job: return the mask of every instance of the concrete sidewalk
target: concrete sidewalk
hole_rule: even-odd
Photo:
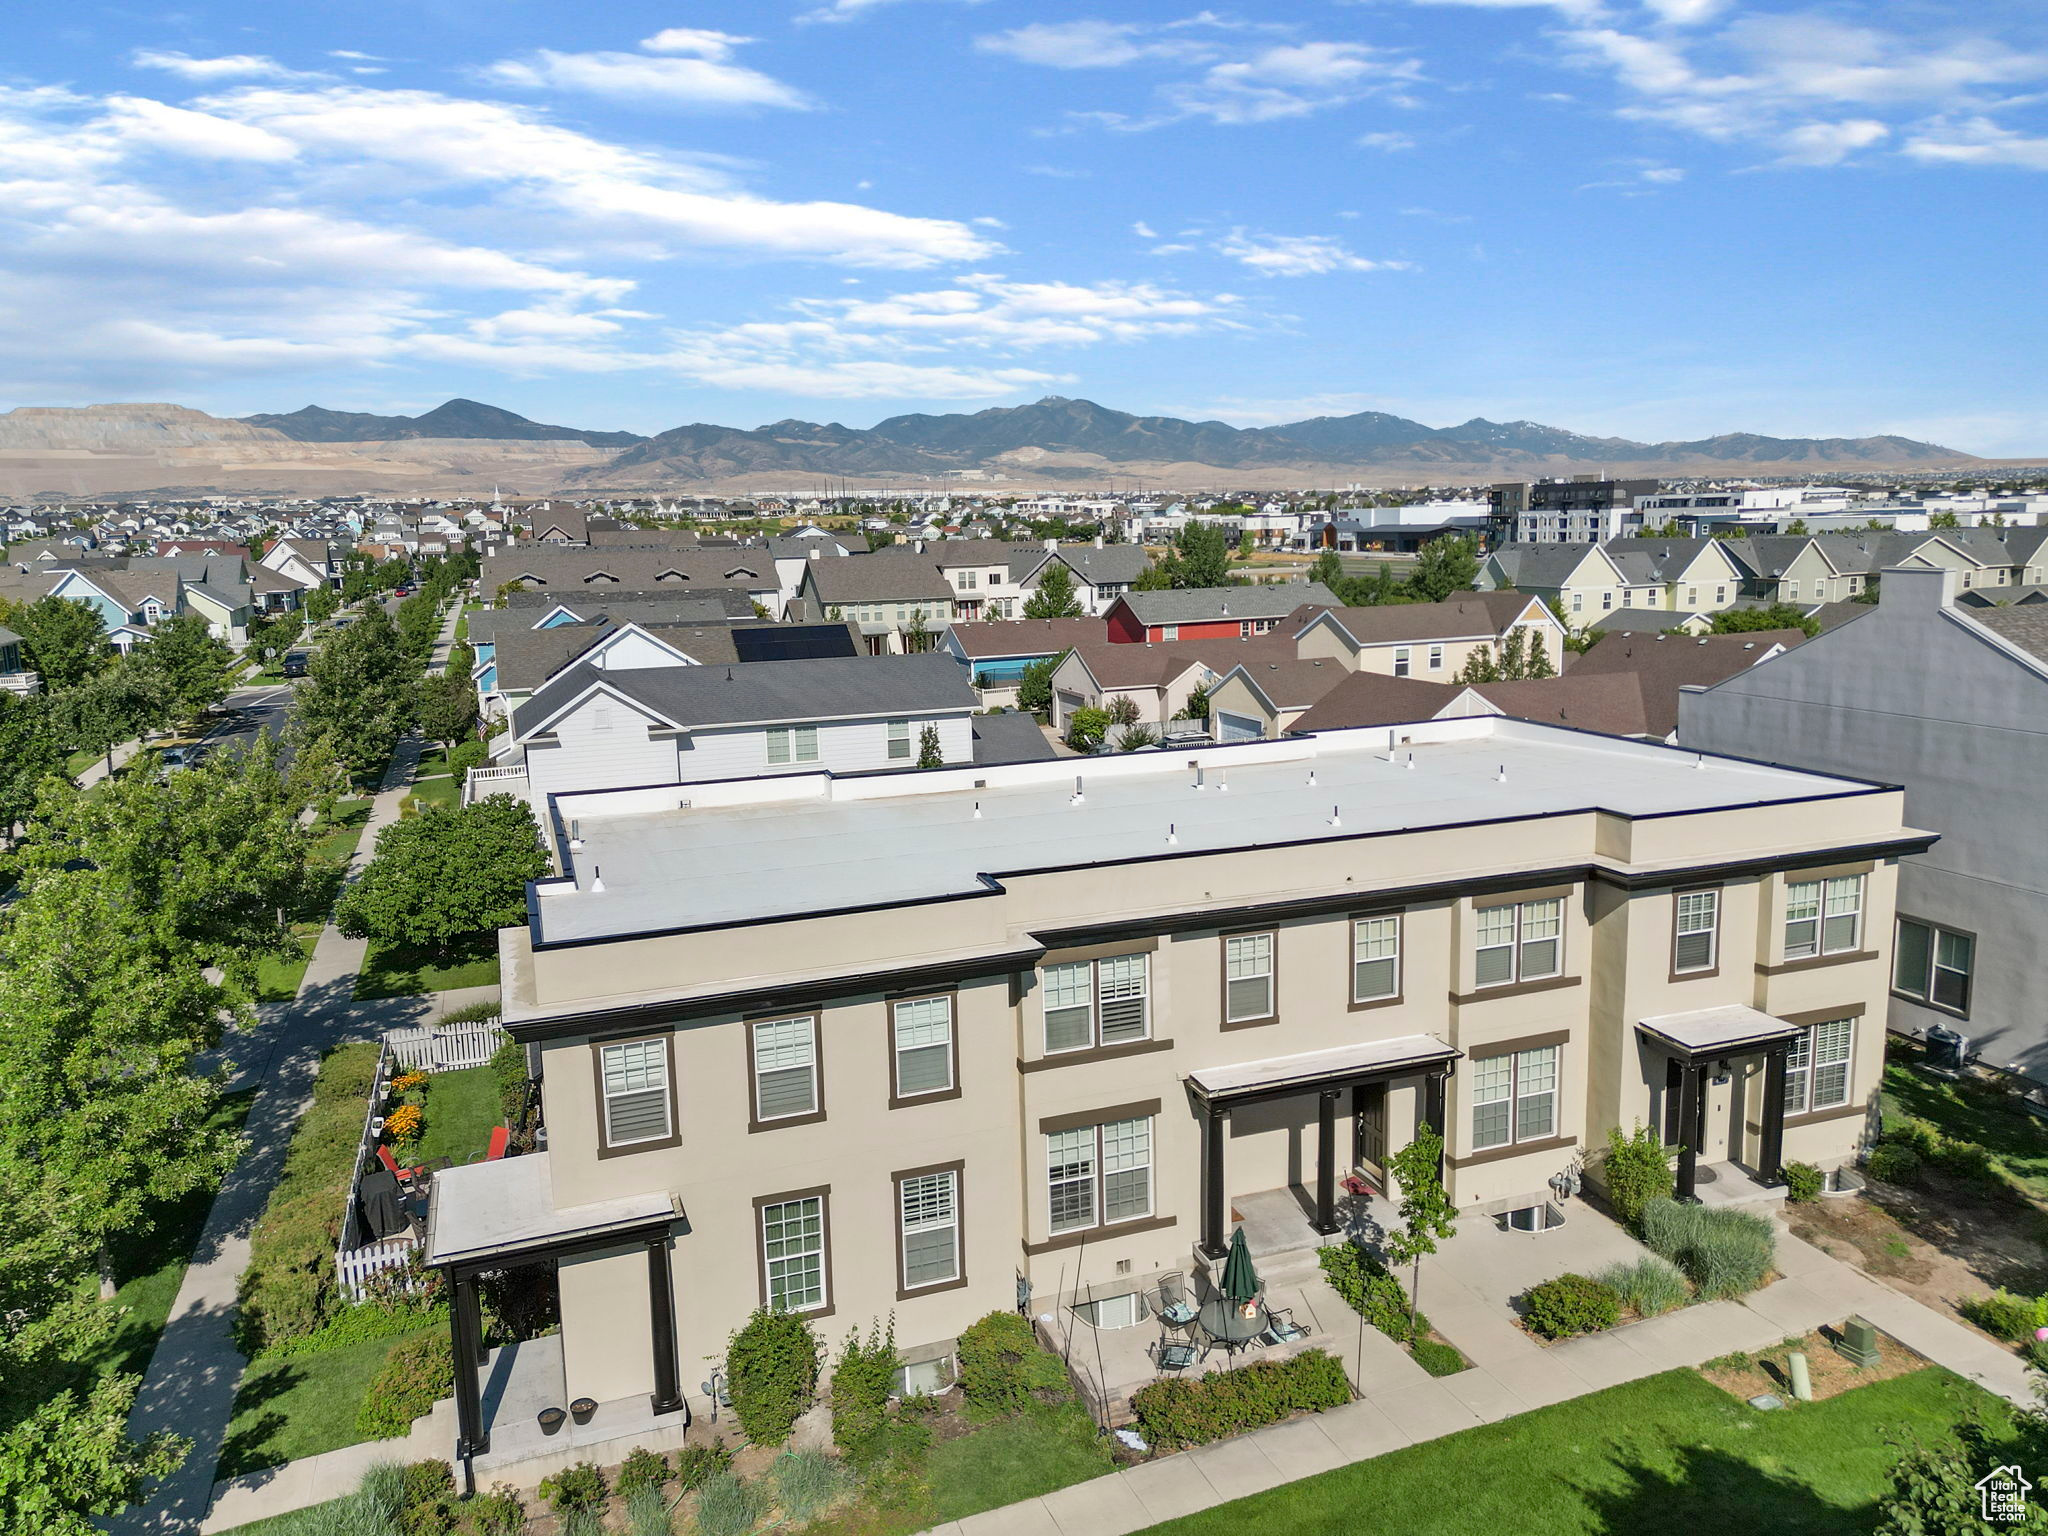
[[[1470,1316],[1453,1322],[1432,1303],[1430,1314],[1473,1363],[1458,1375],[1421,1382],[1365,1383],[1358,1402],[1180,1453],[934,1528],[927,1536],[1120,1536],[1334,1468],[1668,1370],[1695,1366],[1733,1351],[1755,1351],[1857,1312],[1924,1356],[2018,1405],[2035,1401],[2028,1370],[2014,1353],[1792,1236],[1780,1222],[1778,1236],[1778,1280],[1743,1300],[1705,1303],[1605,1332],[1546,1347],[1499,1315],[1498,1328],[1472,1329]],[[1423,1291],[1443,1295],[1448,1277],[1430,1275],[1426,1264]],[[1600,1218],[1578,1206],[1571,1216]]]

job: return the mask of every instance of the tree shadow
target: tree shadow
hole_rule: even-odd
[[[305,1380],[305,1371],[298,1366],[286,1364],[261,1373],[245,1375],[234,1402],[234,1417],[245,1420],[225,1435],[216,1463],[215,1478],[220,1479],[276,1470],[282,1464],[272,1443],[288,1422],[285,1413],[264,1406],[291,1391]]]
[[[1624,1481],[1620,1487],[1581,1487],[1592,1530],[1627,1536],[1658,1530],[1698,1530],[1724,1533],[1771,1532],[1775,1536],[1830,1536],[1834,1533],[1867,1533],[1870,1528],[1870,1505],[1847,1508],[1826,1501],[1797,1478],[1779,1475],[1724,1451],[1683,1446],[1674,1452],[1670,1470],[1637,1463],[1616,1468]]]

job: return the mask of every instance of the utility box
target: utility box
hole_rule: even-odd
[[[1869,1321],[1859,1316],[1851,1316],[1844,1323],[1834,1344],[1836,1351],[1858,1367],[1872,1367],[1879,1363],[1877,1331]]]

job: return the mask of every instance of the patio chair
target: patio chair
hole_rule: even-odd
[[[1202,1356],[1204,1352],[1200,1347],[1184,1338],[1177,1338],[1169,1332],[1164,1332],[1155,1348],[1155,1359],[1160,1372],[1183,1371],[1194,1365]]]
[[[1310,1330],[1294,1321],[1290,1308],[1268,1308],[1269,1326],[1260,1337],[1262,1343],[1276,1345],[1288,1344],[1308,1336]]]
[[[431,1171],[424,1165],[405,1167],[397,1163],[388,1146],[380,1144],[375,1150],[382,1165],[399,1183],[406,1194],[411,1195],[422,1191]]]
[[[1199,1310],[1186,1294],[1183,1273],[1176,1271],[1162,1276],[1158,1283],[1158,1315],[1169,1328],[1185,1332],[1197,1319]]]
[[[500,1125],[493,1128],[486,1151],[479,1154],[472,1154],[469,1161],[473,1163],[479,1161],[487,1162],[501,1160],[506,1154],[509,1146],[510,1132],[508,1127]]]

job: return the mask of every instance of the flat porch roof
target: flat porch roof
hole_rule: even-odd
[[[1416,1034],[1320,1050],[1194,1070],[1185,1079],[1200,1098],[1213,1103],[1342,1084],[1365,1075],[1388,1075],[1440,1065],[1457,1058],[1461,1053],[1432,1034]]]
[[[1730,1004],[1715,1007],[1655,1016],[1639,1020],[1638,1030],[1673,1052],[1687,1058],[1753,1050],[1793,1039],[1801,1032],[1799,1027],[1748,1005]]]
[[[622,1238],[679,1220],[683,1214],[673,1195],[662,1191],[567,1207],[557,1207],[553,1198],[549,1153],[538,1153],[445,1169],[433,1178],[429,1209],[425,1262],[435,1266],[477,1264],[570,1246],[594,1245],[611,1236]]]

